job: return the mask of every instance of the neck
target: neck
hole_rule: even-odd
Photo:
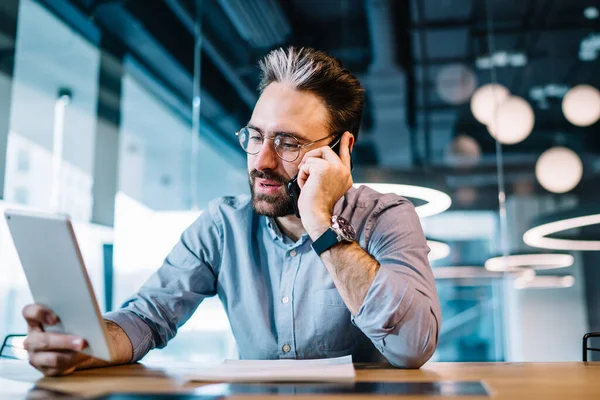
[[[301,220],[294,215],[288,215],[290,216],[276,218],[276,221],[282,233],[289,237],[295,242],[306,232],[302,223]]]

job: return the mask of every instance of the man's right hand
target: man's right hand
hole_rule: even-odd
[[[44,332],[42,324],[53,325],[57,323],[58,319],[54,313],[46,307],[36,304],[30,304],[23,308],[23,315],[28,325],[28,333],[24,346],[29,355],[29,363],[34,367],[42,372],[46,376],[58,376],[70,374],[80,365],[92,357],[79,352],[87,346],[84,339],[75,336],[57,333]]]

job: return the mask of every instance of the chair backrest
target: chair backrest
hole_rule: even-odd
[[[588,351],[600,351],[600,348],[596,348],[590,347],[588,345],[588,340],[591,338],[600,337],[600,332],[589,332],[591,333],[586,333],[583,337],[583,353],[582,360],[585,362],[589,361],[588,360]]]
[[[10,334],[5,337],[1,347],[0,348],[0,357],[15,359],[24,360],[28,359],[28,355],[26,350],[24,348],[23,343],[27,335],[21,334]]]

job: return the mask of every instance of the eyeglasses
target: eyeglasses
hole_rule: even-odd
[[[297,160],[300,154],[300,150],[316,143],[338,135],[334,133],[327,136],[308,143],[302,144],[294,136],[283,133],[279,133],[272,137],[266,137],[258,131],[248,127],[244,127],[236,133],[241,146],[246,153],[253,155],[258,154],[261,150],[265,139],[269,139],[273,140],[274,148],[278,157],[287,162],[292,162]]]

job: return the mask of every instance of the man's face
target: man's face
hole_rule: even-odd
[[[258,214],[274,217],[281,217],[293,214],[292,203],[287,190],[287,184],[298,172],[298,166],[306,152],[324,145],[329,144],[327,140],[322,141],[301,150],[299,157],[293,162],[286,162],[277,156],[272,139],[276,133],[281,132],[289,133],[297,138],[301,145],[325,137],[331,133],[327,130],[328,118],[328,113],[322,100],[312,93],[297,91],[284,84],[274,82],[265,88],[254,109],[249,125],[258,129],[265,138],[261,151],[257,154],[253,155],[248,154],[248,168],[253,207]]]

